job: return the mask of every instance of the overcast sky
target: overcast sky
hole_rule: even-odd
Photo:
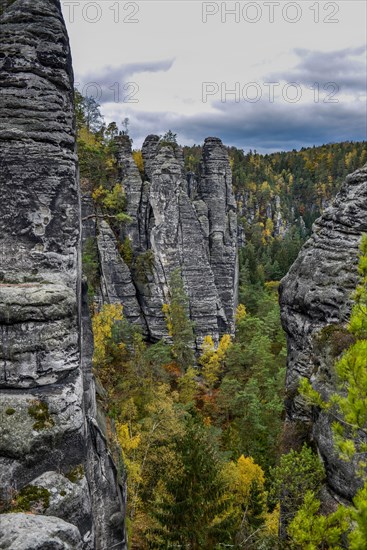
[[[98,2],[61,0],[71,42],[76,83],[82,93],[96,97],[100,104],[106,123],[114,120],[120,124],[125,117],[130,118],[130,133],[134,140],[134,147],[139,147],[147,134],[161,134],[170,129],[177,134],[181,144],[202,143],[206,136],[218,136],[228,145],[265,152],[290,149],[331,142],[366,139],[367,131],[366,93],[367,71],[366,32],[367,4],[364,0],[324,1],[310,1],[202,2],[198,0],[149,0],[133,2],[102,0]]]

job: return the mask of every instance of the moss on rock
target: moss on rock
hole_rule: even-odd
[[[345,350],[354,342],[354,338],[352,334],[348,331],[348,328],[340,324],[329,324],[324,327],[318,334],[316,343],[317,349],[323,349],[325,346],[329,346],[331,354],[334,358],[338,356]]]
[[[50,496],[50,492],[45,488],[32,485],[27,485],[29,486],[24,487],[12,501],[10,512],[34,512],[41,513],[45,511],[49,506]]]
[[[65,477],[71,481],[72,483],[76,483],[81,480],[84,476],[85,475],[84,466],[81,464],[75,467],[65,474]]]
[[[28,408],[28,413],[31,417],[35,419],[36,421],[33,426],[33,430],[39,431],[51,428],[55,425],[54,421],[50,415],[47,403],[39,400],[34,400]]]

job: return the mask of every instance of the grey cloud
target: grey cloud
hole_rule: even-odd
[[[334,82],[337,84],[342,92],[350,92],[358,94],[366,93],[366,75],[367,69],[366,46],[362,46],[358,48],[348,48],[338,51],[326,52],[297,48],[292,51],[300,58],[300,62],[292,69],[286,72],[272,73],[266,77],[271,81],[278,81],[280,80],[290,82],[295,81],[305,85],[311,85],[315,82],[321,83]]]
[[[171,59],[148,62],[144,62],[124,64],[117,67],[106,66],[99,70],[94,71],[82,76],[76,76],[76,81],[79,91],[84,94],[91,95],[97,99],[100,103],[104,103],[111,101],[115,90],[119,89],[121,91],[126,83],[134,81],[133,76],[146,72],[154,73],[159,72],[168,72],[176,59]],[[93,90],[93,84],[98,85],[99,95]]]
[[[215,135],[219,137],[227,144],[247,149],[252,148],[264,152],[284,150],[347,140],[367,140],[367,116],[366,105],[360,97],[365,91],[365,69],[362,58],[365,46],[326,53],[312,50],[294,49],[300,60],[293,70],[264,77],[264,82],[279,81],[283,80],[289,82],[295,81],[305,85],[316,83],[336,82],[340,87],[341,92],[348,90],[354,94],[355,98],[352,102],[326,103],[298,103],[294,104],[277,102],[271,103],[262,100],[256,103],[213,102],[214,112],[189,116],[171,112],[134,111],[134,106],[126,103],[117,105],[112,114],[116,121],[120,121],[127,115],[130,119],[130,131],[138,147],[147,134],[154,133],[161,134],[170,129],[177,133],[181,143],[201,143],[206,136]],[[106,68],[98,73],[100,81],[102,76],[110,82],[129,77],[145,70],[157,71],[170,69],[174,60],[168,60],[150,64],[143,63],[124,65],[117,69]],[[102,103],[108,103],[111,109],[111,90]]]
[[[202,143],[205,137],[212,135],[220,137],[224,143],[246,149],[252,148],[262,152],[297,149],[302,147],[349,140],[358,141],[367,139],[366,107],[361,103],[357,102],[352,104],[277,104],[237,104],[233,103],[219,104],[216,112],[191,116],[185,116],[173,113],[129,112],[131,133],[136,146],[140,145],[145,136],[151,133],[161,134],[170,129],[177,133],[181,143]]]

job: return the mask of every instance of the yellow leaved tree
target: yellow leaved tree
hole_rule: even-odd
[[[260,466],[256,464],[253,458],[241,455],[237,461],[238,462],[231,461],[225,465],[223,473],[225,479],[232,493],[236,498],[236,500],[239,505],[248,504],[253,484],[256,484],[258,489],[263,491],[264,489],[265,477],[264,472]]]
[[[202,353],[199,359],[199,362],[202,367],[202,375],[209,388],[213,388],[216,383],[219,379],[222,368],[223,369],[226,352],[232,344],[231,336],[227,334],[222,336],[217,349],[211,336],[209,335],[204,338],[202,349]]]
[[[235,543],[240,548],[258,548],[257,543],[265,538],[274,537],[277,533],[279,514],[277,507],[270,515],[267,509],[267,502],[265,488],[265,474],[261,467],[255,463],[252,457],[246,457],[242,454],[237,461],[231,461],[225,464],[222,475],[227,488],[226,492],[229,505],[226,510],[230,510],[231,522],[236,533],[235,538]]]
[[[141,150],[134,150],[132,154],[134,161],[139,171],[142,178],[144,178],[145,169],[144,168],[144,162]]]
[[[247,313],[246,308],[244,304],[239,304],[236,310],[235,320],[237,324],[242,321],[246,317]]]
[[[121,354],[125,349],[125,344],[115,342],[113,335],[114,330],[123,319],[123,308],[121,304],[105,304],[102,308],[100,312],[95,315],[92,320],[92,324],[94,340],[94,346],[93,365],[96,374],[106,388],[108,395],[112,394],[115,383],[115,378],[117,374],[116,366],[120,361]]]

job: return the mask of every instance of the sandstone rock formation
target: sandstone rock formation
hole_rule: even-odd
[[[25,514],[20,512],[19,514],[10,514],[1,517],[0,543],[1,548],[8,549],[15,548],[18,550],[43,550],[46,548],[51,548],[55,550],[78,550],[83,548],[79,530],[75,526],[70,524],[59,518]]]
[[[81,292],[80,211],[73,105],[73,82],[69,44],[58,0],[17,0],[7,3],[0,19],[1,108],[0,113],[0,183],[1,195],[0,218],[0,460],[0,481],[2,506],[30,487],[42,487],[49,498],[38,506],[39,515],[30,517],[20,514],[0,514],[0,546],[4,548],[80,548],[87,549],[124,548],[124,497],[117,470],[112,461],[101,425],[91,368],[92,343],[88,314]]]
[[[357,490],[358,482],[354,465],[340,460],[334,449],[331,428],[332,419],[324,413],[315,414],[296,391],[300,377],[306,377],[310,379],[314,387],[325,396],[335,391],[333,372],[333,366],[338,350],[333,350],[327,337],[336,329],[342,334],[351,311],[351,295],[356,286],[357,280],[358,249],[362,232],[367,232],[367,164],[361,169],[348,176],[334,202],[317,221],[314,225],[312,235],[299,254],[298,258],[281,284],[280,297],[283,325],[288,337],[287,403],[287,427],[301,429],[306,427],[310,437],[315,443],[325,465],[329,491],[336,497],[351,500]]]
[[[142,323],[140,308],[136,296],[136,291],[131,278],[130,270],[119,253],[116,244],[116,240],[110,227],[106,221],[101,220],[98,225],[98,233],[97,242],[99,254],[101,270],[101,285],[102,299],[103,303],[122,303],[124,307],[124,317],[131,323]]]
[[[233,196],[231,171],[227,152],[218,138],[207,138],[204,145],[200,176],[197,182],[191,173],[187,178],[184,168],[182,151],[179,147],[161,146],[158,136],[150,135],[145,140],[142,149],[144,162],[145,182],[141,177],[132,157],[130,141],[127,136],[116,137],[117,158],[121,182],[125,190],[127,201],[127,212],[132,219],[117,236],[121,243],[127,238],[132,245],[133,261],[129,271],[125,263],[115,253],[117,246],[105,222],[99,223],[98,242],[102,279],[102,292],[110,302],[122,301],[128,320],[140,323],[151,341],[155,341],[168,336],[162,306],[169,301],[169,281],[171,273],[176,269],[180,269],[189,300],[190,317],[195,324],[196,347],[200,348],[205,335],[210,334],[216,343],[224,333],[233,334],[238,282],[237,233],[236,203]],[[135,298],[132,291],[135,286]]]

